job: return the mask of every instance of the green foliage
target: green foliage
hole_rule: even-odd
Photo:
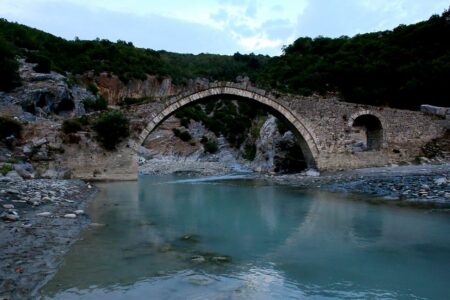
[[[125,138],[129,136],[129,121],[121,112],[117,111],[104,112],[100,117],[99,116],[93,125],[93,129],[97,132],[97,139],[102,145],[106,149],[111,150],[115,149],[116,145]]]
[[[175,136],[181,139],[181,140],[186,142],[191,140],[192,138],[192,137],[188,131],[180,131],[179,129],[175,128],[172,129],[172,130]]]
[[[154,99],[151,97],[146,97],[132,98],[126,97],[118,104],[121,106],[127,106],[141,104],[153,101]]]
[[[448,107],[448,78],[450,78],[450,15],[447,10],[442,16],[434,16],[427,21],[407,26],[401,25],[392,31],[387,31],[356,35],[354,38],[342,37],[334,39],[321,37],[312,38],[300,38],[284,49],[284,54],[271,60],[264,70],[259,80],[261,85],[287,92],[308,95],[312,93],[338,92],[349,102],[377,105],[387,105],[400,108],[417,109],[424,102]]]
[[[66,134],[75,133],[81,130],[82,130],[82,125],[79,119],[65,119],[62,125],[62,131]]]
[[[261,113],[261,109],[254,105],[241,101],[224,100],[214,101],[209,100],[201,105],[198,104],[184,107],[175,113],[175,116],[181,120],[181,124],[187,128],[190,120],[194,120],[198,122],[202,122],[206,128],[215,133],[216,137],[222,134],[232,146],[239,148],[239,147],[245,139],[248,131],[252,125],[252,121],[257,115]]]
[[[37,58],[35,62],[38,64],[33,68],[36,72],[41,73],[50,73],[51,69],[51,61],[48,57],[44,56],[39,56],[35,57]]]
[[[218,149],[217,141],[213,140],[209,140],[207,137],[203,136],[200,142],[203,144],[205,152],[208,153],[214,154],[215,153],[219,150]]]
[[[256,151],[257,149],[255,144],[245,144],[244,148],[243,157],[243,158],[247,160],[252,161],[254,160],[256,155]]]
[[[89,83],[86,88],[88,88],[86,89],[92,93],[92,94],[97,95],[98,91],[98,88],[96,84],[94,83]]]
[[[83,100],[83,104],[87,112],[88,111],[90,112],[95,111],[99,111],[106,110],[107,108],[107,101],[101,96],[97,96],[97,98],[93,99],[85,99]]]
[[[9,117],[4,116],[0,116],[0,140],[2,140],[10,136],[13,136],[17,138],[20,138],[23,130],[23,126],[20,122],[13,119]]]
[[[286,132],[290,130],[289,127],[289,126],[286,121],[283,121],[279,119],[276,119],[276,123],[278,132],[282,135]]]
[[[18,63],[15,58],[15,50],[13,46],[0,36],[0,91],[9,91],[16,87],[20,85],[20,77],[18,73]]]
[[[8,174],[11,171],[13,171],[13,167],[9,164],[3,164],[0,169],[0,173],[4,176]]]

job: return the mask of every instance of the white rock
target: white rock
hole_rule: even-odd
[[[14,209],[14,205],[10,204],[3,204],[3,208],[6,209]]]
[[[77,217],[77,215],[76,214],[68,213],[70,214],[66,214],[65,213],[64,218],[72,218],[72,219]]]
[[[40,216],[45,216],[43,217],[48,216],[49,216],[52,214],[49,212],[42,212],[35,215]]]
[[[439,185],[437,186],[444,184],[448,183],[447,182],[447,179],[444,177],[440,178],[438,178],[434,180],[434,184]]]
[[[311,169],[310,169],[306,171],[305,174],[307,176],[315,177],[320,176],[320,174],[317,170]]]
[[[33,138],[32,142],[34,147],[39,147],[43,145],[44,144],[48,143],[48,141],[45,137],[43,138]]]
[[[75,214],[78,215],[84,214],[84,210],[78,210],[74,211]]]

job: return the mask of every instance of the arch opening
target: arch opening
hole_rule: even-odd
[[[353,122],[352,127],[352,138],[354,142],[352,146],[352,151],[355,152],[373,151],[377,151],[381,150],[383,143],[383,130],[381,122],[378,117],[368,114],[358,116]]]
[[[232,102],[244,104],[245,109],[255,114],[262,110],[275,117],[275,126],[287,128],[283,133],[278,127],[279,134],[282,135],[289,131],[295,141],[294,143],[287,142],[281,143],[281,147],[284,147],[288,154],[283,157],[279,156],[273,157],[276,161],[273,171],[282,173],[292,171],[300,171],[309,168],[316,168],[316,163],[315,154],[311,148],[312,139],[307,140],[304,136],[308,131],[302,127],[302,123],[287,110],[281,111],[274,101],[273,104],[268,98],[263,101],[249,97],[238,95],[231,93],[214,93],[211,95],[207,95],[203,97],[197,97],[192,101],[186,101],[186,98],[181,99],[165,109],[151,120],[141,136],[140,145],[143,145],[148,136],[163,122],[171,117],[178,115],[181,125],[187,126],[190,120],[184,115],[179,113],[194,107],[196,107],[203,106],[201,113],[207,114],[211,114],[211,107],[216,106],[211,104],[220,102],[222,106],[226,106],[230,109],[229,105],[223,103],[232,103]],[[250,156],[255,156],[255,146],[250,144],[246,146],[246,139],[239,133],[239,124],[242,124],[243,119],[238,119],[231,127],[231,132],[225,134],[235,146]],[[216,117],[210,115],[207,121],[213,123],[209,125],[214,133],[214,127],[218,125]],[[205,146],[206,141],[210,141],[210,139],[202,137],[200,141]],[[219,110],[219,114],[225,113]],[[238,104],[237,109],[241,109]],[[219,131],[215,133],[224,133]]]

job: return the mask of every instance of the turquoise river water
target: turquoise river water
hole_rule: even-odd
[[[358,195],[333,194],[314,191],[303,191],[290,187],[272,185],[255,180],[238,178],[216,179],[192,179],[174,176],[162,177],[144,176],[137,182],[100,183],[100,191],[87,210],[93,222],[98,224],[85,230],[80,241],[76,242],[65,257],[61,267],[54,277],[41,291],[42,299],[310,299],[450,299],[450,215],[443,212],[370,204]]]

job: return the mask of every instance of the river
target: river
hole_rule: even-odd
[[[73,246],[65,257],[59,270],[41,291],[42,299],[317,299],[447,299],[450,292],[450,217],[446,212],[370,204],[360,195],[327,193],[271,184],[243,177],[192,179],[175,176],[143,176],[136,182],[99,183],[99,192],[87,209],[93,223]]]

